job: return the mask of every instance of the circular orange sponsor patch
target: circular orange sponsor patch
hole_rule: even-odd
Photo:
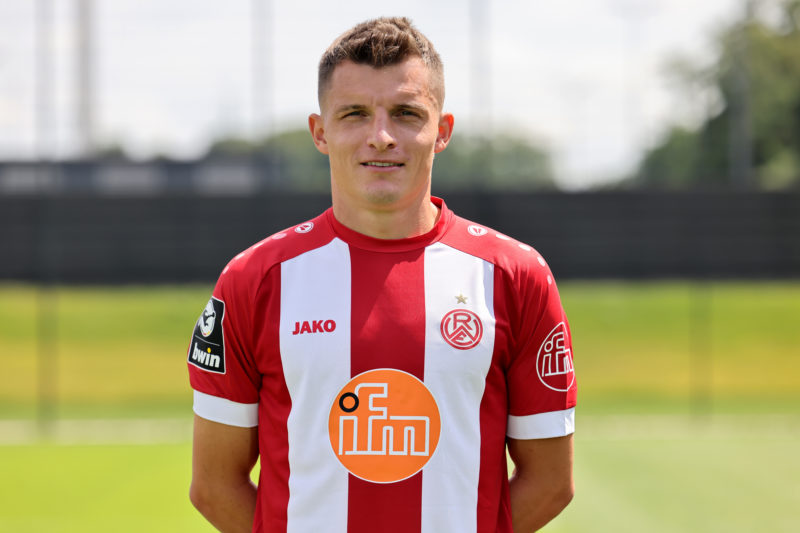
[[[329,437],[334,454],[348,471],[359,478],[376,483],[393,483],[411,477],[423,468],[435,450],[440,436],[441,422],[438,408],[433,396],[424,383],[411,374],[396,369],[377,369],[362,373],[352,379],[339,391],[332,405],[329,417]]]

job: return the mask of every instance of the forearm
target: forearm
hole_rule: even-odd
[[[196,415],[194,427],[192,470],[192,480],[190,490],[190,499],[193,504],[204,517],[218,529],[226,533],[249,532],[253,529],[257,490],[250,478],[250,474],[257,460],[258,454],[258,437],[257,428],[246,428],[222,424],[205,419]]]
[[[252,531],[256,504],[256,486],[247,479],[240,483],[222,484],[211,487],[203,487],[193,483],[191,489],[191,501],[201,514],[220,531],[226,533],[248,533]]]
[[[531,533],[537,531],[558,515],[571,501],[573,494],[573,490],[571,485],[555,487],[540,480],[535,477],[525,477],[515,474],[510,480],[510,499],[512,516],[513,530],[520,533]]]

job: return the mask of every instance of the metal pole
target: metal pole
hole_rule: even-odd
[[[34,151],[39,162],[47,161],[54,155],[52,151],[54,143],[53,117],[54,111],[52,106],[55,100],[53,93],[54,78],[53,43],[52,37],[53,29],[54,9],[52,0],[37,0],[35,8],[35,59],[34,63],[35,95],[35,132]],[[44,187],[45,179],[39,179],[38,187]]]
[[[77,115],[76,119],[79,144],[78,149],[80,154],[89,159],[94,153],[94,129],[93,52],[93,20],[94,4],[93,0],[76,0],[76,36],[77,44],[76,73]]]
[[[273,48],[274,42],[272,32],[273,5],[271,0],[251,0],[251,42],[252,64],[252,81],[251,90],[252,112],[250,123],[251,127],[250,137],[255,147],[261,141],[267,140],[274,134],[273,99]],[[259,154],[253,153],[253,168],[259,178],[261,189],[265,189],[264,182],[275,180],[272,154]]]
[[[46,437],[52,434],[56,413],[58,371],[57,364],[57,295],[53,286],[55,271],[53,256],[53,243],[50,235],[52,222],[49,202],[54,176],[52,159],[55,155],[54,86],[53,30],[54,12],[52,0],[37,0],[35,30],[36,34],[35,85],[35,140],[38,165],[38,237],[39,245],[36,332],[38,370],[37,375],[37,418],[41,435]]]
[[[470,0],[469,8],[471,63],[471,77],[470,90],[472,129],[472,137],[479,142],[486,144],[485,156],[481,156],[477,147],[473,150],[472,165],[475,174],[473,177],[476,181],[472,184],[478,187],[492,179],[493,166],[491,161],[493,134],[491,130],[491,61],[490,24],[490,8],[488,0]]]
[[[743,188],[749,188],[752,184],[753,150],[753,139],[750,103],[750,86],[748,62],[749,34],[754,18],[755,4],[753,0],[745,0],[745,17],[734,38],[732,99],[730,103],[729,144],[729,172],[731,184],[736,187]]]

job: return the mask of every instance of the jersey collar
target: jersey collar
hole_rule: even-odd
[[[329,208],[324,214],[335,235],[347,243],[362,249],[381,252],[402,252],[423,248],[438,241],[442,237],[450,223],[453,215],[441,198],[431,196],[431,202],[441,209],[440,215],[434,227],[428,233],[405,239],[380,239],[368,236],[350,229],[339,222],[333,214],[333,209]]]

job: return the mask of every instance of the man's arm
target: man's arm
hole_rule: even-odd
[[[190,491],[190,500],[203,516],[221,532],[252,532],[256,501],[256,488],[250,480],[250,473],[258,457],[258,436],[257,427],[247,428],[226,425],[210,421],[195,415],[194,426],[192,468],[192,479]]]
[[[508,450],[515,467],[510,483],[510,496],[513,530],[520,533],[530,533],[538,530],[560,513],[572,499],[574,493],[573,474],[573,438],[571,434],[563,437],[525,440],[508,439]]]

